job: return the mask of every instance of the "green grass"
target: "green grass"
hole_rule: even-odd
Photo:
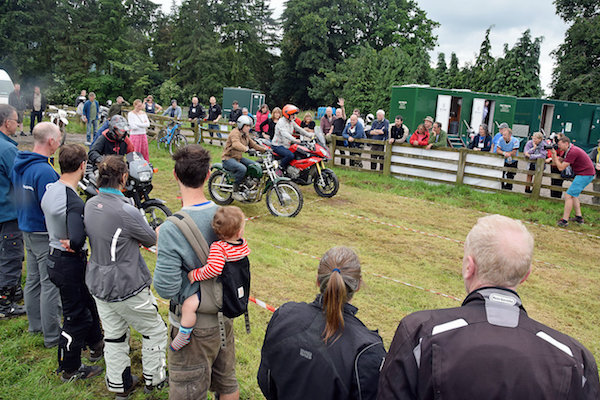
[[[318,261],[312,257],[319,257],[333,245],[348,245],[356,250],[362,261],[364,285],[352,301],[360,310],[358,315],[369,328],[378,329],[387,348],[402,317],[416,310],[459,306],[459,301],[375,276],[379,274],[407,283],[460,298],[465,295],[460,272],[463,248],[461,243],[472,226],[483,213],[498,213],[543,225],[527,224],[536,241],[532,276],[518,289],[525,307],[532,317],[575,337],[591,350],[596,357],[600,356],[600,323],[597,285],[599,281],[600,239],[561,230],[553,226],[562,213],[562,204],[546,200],[533,201],[519,194],[478,192],[469,188],[400,180],[383,176],[334,168],[341,181],[340,192],[332,199],[318,199],[312,187],[302,187],[305,203],[302,212],[294,219],[279,219],[269,215],[264,202],[240,206],[248,216],[260,216],[246,224],[246,236],[252,251],[252,295],[276,307],[288,301],[311,301],[317,292],[315,280]],[[27,334],[26,318],[0,321],[0,399],[110,399],[101,377],[85,382],[62,384],[52,372],[56,367],[56,349],[46,350],[41,337]],[[250,310],[252,333],[247,335],[241,318],[235,320],[237,371],[242,399],[262,399],[255,380],[264,333],[271,314],[251,303]],[[155,176],[154,196],[164,199],[173,211],[179,209],[178,190],[172,175],[172,163],[166,151],[159,152],[151,141],[150,158],[159,171]],[[586,225],[570,227],[573,231],[599,236],[600,212],[584,206]],[[136,334],[132,341],[132,363],[134,373],[141,374],[140,336]],[[155,254],[143,252],[149,267],[154,270]],[[207,146],[216,162],[222,153],[220,148]],[[160,312],[166,320],[167,304],[160,299]],[[167,391],[163,390],[156,398],[167,398]],[[133,399],[146,398],[138,391]]]

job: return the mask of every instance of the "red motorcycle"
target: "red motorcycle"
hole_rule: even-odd
[[[317,194],[322,197],[333,197],[337,192],[339,188],[339,180],[335,173],[330,169],[325,167],[324,162],[331,159],[329,149],[321,142],[314,139],[300,144],[292,144],[289,150],[294,154],[294,158],[283,172],[284,176],[288,177],[294,182],[300,185],[308,185],[312,183]],[[272,148],[271,142],[266,139],[260,138],[256,140],[265,147]],[[280,159],[280,156],[273,152],[275,159]]]

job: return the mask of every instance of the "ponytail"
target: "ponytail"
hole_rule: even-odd
[[[344,322],[343,311],[345,303],[350,301],[355,291],[359,288],[361,280],[360,263],[356,254],[349,247],[334,247],[325,253],[320,262],[317,280],[319,283],[326,323],[323,333],[323,339],[326,343],[333,338],[333,343],[340,337],[344,327]]]
[[[327,282],[323,295],[323,306],[326,318],[326,325],[323,334],[325,342],[328,342],[333,336],[344,328],[343,309],[344,304],[347,302],[347,290],[342,275],[336,267],[337,272],[333,271]],[[334,342],[339,338],[339,334],[334,340]]]

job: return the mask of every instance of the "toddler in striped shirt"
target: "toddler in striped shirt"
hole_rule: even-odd
[[[188,272],[188,277],[191,283],[215,278],[221,275],[226,263],[240,261],[251,253],[243,236],[245,223],[245,215],[239,207],[231,206],[218,208],[212,222],[212,227],[219,240],[212,243],[206,265]],[[185,300],[182,306],[181,326],[178,333],[171,343],[170,348],[175,351],[179,350],[190,342],[193,328],[196,322],[196,312],[200,303],[200,291]]]

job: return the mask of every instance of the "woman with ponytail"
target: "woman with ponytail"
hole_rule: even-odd
[[[349,303],[362,284],[360,263],[357,254],[348,247],[334,247],[326,252],[319,263],[317,282],[320,292],[311,304],[290,302],[283,305],[275,312],[268,326],[261,354],[261,361],[258,374],[258,383],[266,399],[337,399],[376,399],[379,370],[386,353],[380,336],[374,331],[370,331],[355,315],[358,309]]]

